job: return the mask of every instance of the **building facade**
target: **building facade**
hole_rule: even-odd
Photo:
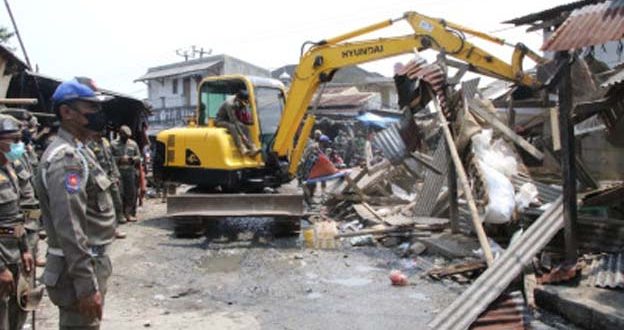
[[[135,80],[145,82],[148,87],[148,100],[153,107],[153,114],[150,118],[150,126],[152,131],[157,131],[168,128],[182,126],[194,115],[197,104],[197,88],[204,77],[232,74],[240,74],[264,77],[271,77],[270,71],[255,65],[227,55],[222,54],[149,68],[146,74]]]

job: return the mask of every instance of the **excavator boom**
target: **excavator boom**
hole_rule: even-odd
[[[484,75],[515,82],[521,85],[536,88],[540,87],[539,82],[522,70],[522,64],[525,54],[537,62],[541,62],[541,58],[521,44],[516,44],[511,65],[465,39],[465,33],[499,44],[507,44],[504,40],[439,19],[432,18],[415,12],[407,12],[399,19],[387,20],[329,39],[316,43],[303,54],[295,71],[283,114],[272,149],[279,157],[288,157],[292,152],[295,137],[313,96],[321,83],[330,81],[335,71],[341,68],[373,61],[398,55],[410,53],[415,49],[420,50],[431,49],[456,58],[470,65],[471,70]],[[349,41],[359,36],[388,27],[403,19],[411,26],[413,33],[405,36],[357,41]],[[298,163],[299,159],[291,157],[290,161]],[[291,169],[296,167],[291,164]]]

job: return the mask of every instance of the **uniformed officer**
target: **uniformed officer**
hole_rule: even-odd
[[[17,282],[21,276],[26,276],[33,270],[34,262],[26,240],[23,215],[20,210],[20,186],[17,175],[12,163],[22,157],[24,152],[24,146],[21,140],[19,122],[10,116],[0,114],[0,329],[21,329],[26,319],[27,313],[20,309],[18,300],[15,290]]]
[[[32,137],[36,132],[37,122],[36,117],[32,116],[30,112],[24,109],[7,109],[3,113],[11,116],[21,123],[21,138],[24,145],[24,153],[20,158],[12,162],[14,168],[18,177],[18,181],[20,186],[20,206],[23,213],[24,217],[27,240],[31,253],[35,256],[35,264],[41,267],[45,265],[45,258],[37,252],[39,237],[39,232],[41,229],[39,203],[34,191],[34,176],[38,162],[38,158],[34,150],[32,143]]]
[[[112,272],[112,265],[107,253],[108,247],[113,240],[116,224],[113,204],[110,192],[111,182],[93,154],[84,144],[97,133],[106,127],[106,117],[101,108],[102,97],[85,85],[74,80],[59,84],[52,97],[54,110],[60,121],[58,135],[43,153],[35,181],[35,188],[40,200],[43,224],[48,236],[48,247],[47,264],[41,279],[46,286],[49,298],[59,309],[59,329],[98,329],[102,318],[104,298],[107,290],[107,281]]]
[[[131,222],[136,221],[137,187],[138,185],[137,181],[138,177],[137,169],[141,162],[139,148],[136,142],[130,138],[133,134],[128,126],[122,125],[119,132],[119,138],[113,141],[112,146],[112,153],[118,167],[121,179],[121,192],[124,214],[127,221]]]
[[[104,134],[98,134],[98,136],[90,141],[87,145],[94,154],[98,160],[99,164],[113,183],[111,186],[111,194],[114,205],[117,225],[126,223],[126,220],[124,216],[122,200],[121,199],[119,187],[120,183],[120,173],[112,154],[111,145],[107,138],[102,135]],[[126,234],[118,229],[116,229],[115,234],[116,238],[122,239],[126,237]]]

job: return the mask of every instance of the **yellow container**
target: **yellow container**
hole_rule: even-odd
[[[304,243],[306,248],[314,248],[315,236],[315,231],[313,227],[303,228],[303,237]]]

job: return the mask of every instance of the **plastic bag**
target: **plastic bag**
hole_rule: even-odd
[[[510,221],[512,215],[515,207],[514,188],[511,182],[506,176],[490,167],[489,165],[479,160],[479,164],[483,172],[488,189],[489,195],[488,193],[489,200],[486,209],[484,219],[485,222],[497,224],[505,223]]]
[[[515,198],[516,204],[519,210],[523,210],[527,207],[532,203],[539,203],[538,196],[538,192],[537,188],[534,184],[527,182],[521,186]]]

